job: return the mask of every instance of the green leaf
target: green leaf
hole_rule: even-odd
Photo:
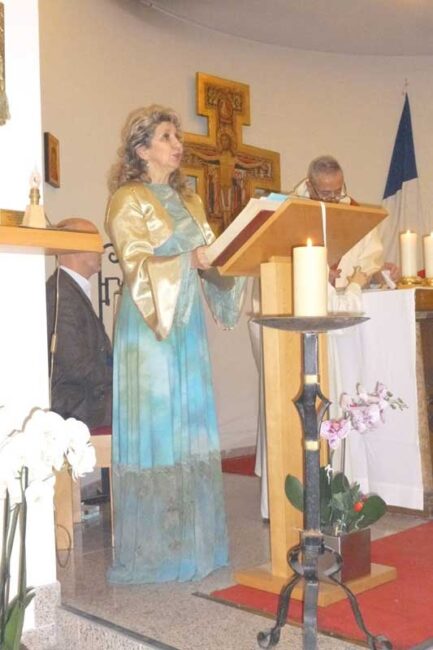
[[[333,510],[337,510],[343,513],[344,512],[348,509],[347,506],[347,493],[341,492],[337,492],[332,495],[331,501],[331,505],[333,509]]]
[[[291,504],[297,509],[303,513],[304,507],[304,489],[302,483],[295,477],[291,475],[287,475],[285,482],[285,492],[288,499]]]
[[[5,629],[4,642],[1,650],[19,650],[22,633],[25,611],[25,604],[15,599],[15,601],[8,611],[7,622],[6,620]]]
[[[361,511],[358,513],[359,517],[357,523],[359,528],[364,528],[372,524],[385,514],[386,510],[386,503],[380,496],[376,495],[371,495],[364,501],[364,505]]]
[[[25,613],[25,609],[34,597],[36,593],[32,587],[27,587],[24,595],[21,601],[17,595],[9,602],[6,614],[6,621],[4,631],[4,641],[1,647],[1,650],[19,650],[21,639]]]
[[[340,492],[346,492],[350,490],[350,484],[346,476],[342,472],[334,473],[331,483],[331,490],[333,494]]]

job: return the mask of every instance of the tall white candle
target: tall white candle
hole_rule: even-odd
[[[430,279],[433,278],[433,232],[428,235],[424,236],[423,241],[424,247],[423,245],[424,251],[424,259],[425,277]]]
[[[321,246],[313,246],[310,238],[305,247],[294,247],[293,252],[294,303],[294,316],[325,316],[327,312],[328,277],[327,260],[327,252],[325,247]]]
[[[400,233],[400,246],[401,268],[401,273],[403,277],[416,277],[418,269],[417,266],[417,234],[408,230],[404,233]]]

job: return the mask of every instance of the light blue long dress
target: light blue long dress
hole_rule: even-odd
[[[113,399],[113,483],[115,518],[115,534],[114,563],[108,574],[109,581],[115,583],[147,583],[195,580],[228,563],[228,548],[218,434],[205,323],[199,288],[202,282],[197,271],[190,268],[186,254],[182,284],[172,328],[166,340],[158,341],[153,331],[147,326],[134,303],[128,289],[124,289],[115,331]],[[149,186],[175,222],[174,235],[155,251],[155,255],[181,255],[206,242],[198,226],[170,186],[153,184]],[[219,320],[229,327],[237,322],[243,282],[235,281],[230,289],[223,291],[214,285],[203,283],[208,302],[214,306]]]

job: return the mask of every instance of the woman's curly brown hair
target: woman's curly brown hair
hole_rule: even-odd
[[[149,147],[157,126],[163,122],[170,122],[175,126],[180,138],[182,134],[180,120],[176,112],[170,108],[155,104],[137,109],[130,113],[121,132],[121,146],[118,150],[118,160],[113,166],[110,171],[108,185],[112,194],[121,186],[130,181],[141,181],[145,183],[150,183],[151,179],[148,174],[146,162],[137,155],[137,148],[141,146]],[[183,196],[187,195],[191,192],[186,183],[186,179],[178,168],[169,176],[169,184]]]

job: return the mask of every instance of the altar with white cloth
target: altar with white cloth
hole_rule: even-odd
[[[386,385],[395,397],[400,397],[408,407],[402,411],[390,409],[385,410],[385,421],[375,429],[362,434],[352,431],[346,439],[345,460],[345,471],[349,479],[358,481],[363,492],[374,492],[380,495],[388,505],[417,510],[428,509],[432,491],[432,461],[425,386],[425,371],[422,351],[423,346],[421,336],[429,336],[433,322],[433,291],[429,289],[406,289],[394,291],[386,290],[367,291],[363,293],[363,309],[369,320],[358,326],[330,334],[330,398],[337,401],[342,391],[355,395],[357,383],[361,383],[369,393],[374,389],[378,381]]]

